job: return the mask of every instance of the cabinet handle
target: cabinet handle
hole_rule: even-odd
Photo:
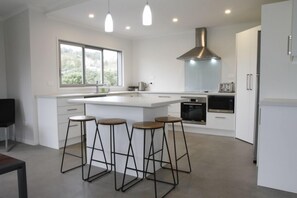
[[[250,81],[249,84],[250,82],[249,90],[253,90],[253,74],[250,74],[250,78],[249,81]]]
[[[226,119],[226,117],[217,116],[214,118],[221,119]]]
[[[258,120],[258,125],[261,125],[261,108],[259,108],[259,113],[258,117],[259,115]]]
[[[75,127],[79,125],[77,124],[73,124],[75,125],[69,125],[69,127]]]
[[[157,96],[160,98],[172,98],[169,96]]]
[[[287,49],[287,54],[290,55],[291,55],[292,51],[291,53],[291,46],[292,36],[290,35],[288,36]]]
[[[202,106],[202,104],[200,103],[182,103],[185,105],[190,106],[188,105],[197,106]]]
[[[246,79],[246,90],[249,90],[249,74],[247,74]]]
[[[76,108],[72,108],[74,109],[67,109],[67,111],[75,111],[79,109]]]

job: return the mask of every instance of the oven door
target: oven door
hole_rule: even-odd
[[[184,102],[182,103],[181,104],[181,118],[182,118],[184,122],[200,124],[206,125],[206,103],[192,102]]]

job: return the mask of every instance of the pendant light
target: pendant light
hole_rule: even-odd
[[[108,12],[105,19],[105,32],[113,32],[113,21],[112,17],[110,13],[110,4],[109,0],[108,1]]]
[[[147,1],[143,11],[142,22],[144,26],[148,26],[152,25],[152,13],[150,7],[148,3],[148,0]]]

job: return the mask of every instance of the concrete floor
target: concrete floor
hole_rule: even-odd
[[[179,173],[180,183],[167,197],[223,198],[297,198],[296,194],[256,186],[257,173],[257,168],[252,162],[253,149],[252,145],[246,143],[232,138],[186,133],[192,165],[192,174]],[[114,191],[113,174],[104,177],[91,183],[81,181],[81,170],[79,169],[63,174],[59,172],[61,157],[61,151],[59,151],[40,146],[32,146],[19,144],[8,153],[6,153],[1,144],[0,152],[7,155],[26,161],[27,169],[28,191],[29,197],[34,198],[80,198],[119,197],[123,198],[127,197],[131,198],[135,197],[154,197],[153,190],[153,182],[145,180],[125,193]],[[18,197],[16,172],[0,175],[0,198],[13,198]],[[163,185],[159,187],[160,193],[168,187]],[[182,143],[177,144],[182,148]],[[182,161],[182,166],[186,167]]]

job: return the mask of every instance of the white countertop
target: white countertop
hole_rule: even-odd
[[[139,96],[105,96],[107,97],[102,97],[75,99],[69,99],[68,102],[73,103],[95,104],[102,105],[122,106],[137,107],[144,107],[148,108],[165,106],[176,103],[187,101],[187,100],[179,98],[180,97],[172,98],[174,97],[168,98],[153,97]]]
[[[235,93],[230,93],[210,92],[205,92],[185,91],[170,92],[163,91],[115,91],[117,92],[101,93],[76,93],[58,94],[60,93],[55,94],[39,95],[35,97],[42,98],[59,98],[78,97],[94,97],[99,96],[97,97],[109,95],[108,96],[112,95],[131,94],[138,94],[136,93],[143,94],[168,94],[187,95],[233,95],[234,97]]]
[[[264,100],[260,101],[260,106],[284,106],[293,107],[297,107],[297,99],[290,99],[274,98],[268,98],[266,99],[262,99]]]

